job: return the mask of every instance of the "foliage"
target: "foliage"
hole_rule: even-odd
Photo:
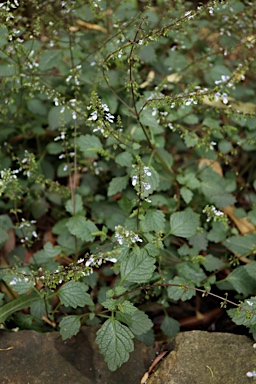
[[[0,27],[1,119],[0,242],[2,247],[1,268],[0,320],[8,328],[15,320],[19,327],[46,331],[57,324],[63,339],[77,335],[81,325],[102,324],[95,339],[110,369],[114,371],[129,359],[134,337],[152,343],[152,322],[140,304],[151,299],[147,292],[163,307],[165,317],[160,329],[170,338],[179,331],[179,323],[168,315],[165,308],[175,301],[193,299],[196,293],[210,294],[213,286],[221,292],[216,297],[224,297],[221,306],[234,305],[228,312],[235,323],[247,326],[255,338],[256,301],[253,295],[256,289],[256,183],[255,162],[256,134],[255,23],[253,19],[255,4],[247,0],[210,1],[203,5],[187,1],[157,1],[154,6],[146,2],[122,0],[109,5],[107,1],[27,1],[25,5],[16,0],[1,3]],[[237,305],[227,298],[226,291],[237,296]],[[18,312],[30,307],[30,314]]]

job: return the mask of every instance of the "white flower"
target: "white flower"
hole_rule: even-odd
[[[106,115],[106,119],[111,123],[115,122],[114,121],[114,116],[112,114],[108,113]]]
[[[108,108],[107,104],[102,104],[102,107],[105,112],[109,112],[109,108]]]
[[[222,100],[224,104],[228,104],[228,98],[226,93],[223,93],[222,98]]]
[[[249,306],[253,306],[253,302],[252,302],[248,300],[246,301]]]
[[[143,183],[143,186],[145,190],[149,190],[151,187],[152,186],[148,183]]]
[[[97,111],[95,111],[91,113],[91,117],[87,120],[91,120],[96,121],[98,117],[98,115]]]
[[[147,176],[151,176],[152,175],[150,171],[149,172],[149,167],[144,166],[146,167],[144,167],[144,172]]]
[[[136,175],[132,177],[132,185],[135,186],[136,186],[138,177],[137,175]]]
[[[218,92],[215,94],[215,101],[218,101],[220,96],[222,95]],[[216,82],[215,81],[215,83],[216,83]]]

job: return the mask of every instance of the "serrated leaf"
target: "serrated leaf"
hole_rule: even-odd
[[[119,154],[115,157],[115,162],[118,164],[122,166],[130,167],[132,163],[133,159],[132,155],[130,153],[126,152],[123,152]]]
[[[72,308],[83,307],[86,305],[94,305],[92,300],[90,296],[87,292],[88,288],[84,283],[80,282],[74,282],[72,280],[62,286],[61,287],[58,292],[58,295],[62,304],[66,306],[71,306]]]
[[[198,228],[200,224],[199,215],[195,213],[189,208],[182,212],[176,212],[171,215],[170,220],[171,234],[176,236],[181,237],[189,238],[196,234]]]
[[[160,252],[159,249],[157,249],[155,245],[150,243],[149,243],[143,248],[148,252],[149,256],[153,257],[157,257],[158,256]]]
[[[249,275],[243,265],[239,267],[236,267],[227,277],[224,281],[230,283],[237,292],[240,293],[244,294],[246,296],[255,292],[256,288],[256,280]]]
[[[192,288],[195,286],[193,282],[190,281],[188,282],[184,279],[180,277],[176,276],[176,277],[168,282],[170,284],[177,284],[180,286],[171,286],[167,287],[168,297],[173,300],[177,300],[182,299],[180,300],[184,301],[191,299],[194,295],[195,297],[195,291],[194,289],[184,288],[188,285]]]
[[[119,311],[126,314],[131,315],[135,312],[137,311],[137,309],[130,301],[126,300],[124,302],[118,305],[118,307]]]
[[[91,135],[87,134],[85,135],[81,135],[77,140],[78,145],[83,153],[85,157],[94,158],[98,158],[98,151],[102,149],[102,145],[98,137],[94,135]]]
[[[208,165],[208,168],[204,169],[201,175],[202,182],[201,185],[202,191],[207,199],[212,203],[216,205],[217,208],[223,208],[230,205],[234,205],[236,200],[234,196],[226,190],[229,183],[221,176],[216,172],[214,172]]]
[[[180,277],[187,281],[192,280],[195,284],[199,285],[205,278],[206,280],[206,275],[202,269],[198,264],[190,262],[182,262],[177,265],[177,270]]]
[[[49,242],[47,242],[44,246],[44,251],[47,258],[53,258],[57,256],[61,253],[61,248],[59,246],[55,246],[55,247]]]
[[[86,242],[90,242],[94,241],[96,235],[94,234],[99,231],[98,230],[98,229],[92,221],[88,220],[87,220],[82,216],[78,215],[69,219],[69,220],[66,225],[70,233],[80,239]]]
[[[153,231],[157,232],[160,231],[164,232],[165,226],[165,216],[163,212],[159,210],[149,210],[145,216],[145,219],[143,223],[143,228],[145,225],[145,230],[149,231]]]
[[[80,317],[78,316],[70,316],[63,318],[59,324],[60,329],[60,333],[62,337],[62,340],[66,340],[66,339],[70,338],[78,333],[80,329],[81,324],[80,321]]]
[[[121,268],[120,268],[122,279],[131,282],[142,283],[148,281],[152,276],[153,272],[155,269],[155,259],[149,256],[147,252],[143,249],[137,254],[133,252],[127,257],[121,259]]]
[[[226,226],[223,223],[219,222],[213,222],[212,224],[212,228],[207,235],[207,239],[210,241],[217,243],[225,240],[226,236],[227,230]]]
[[[245,265],[244,268],[249,275],[256,280],[256,262],[254,261],[252,261],[252,262]]]
[[[120,192],[124,189],[125,189],[128,184],[128,182],[129,178],[127,174],[126,176],[118,177],[113,178],[110,183],[108,189],[108,196],[110,196],[114,195],[118,192]]]
[[[219,258],[212,256],[214,255],[208,254],[210,255],[205,256],[204,260],[202,263],[202,264],[207,271],[212,272],[220,269],[224,267],[225,265],[225,263],[221,260]]]
[[[131,314],[123,313],[118,312],[117,315],[119,320],[127,324],[129,328],[135,336],[136,335],[140,335],[147,332],[148,331],[153,327],[153,323],[146,314],[142,311],[138,309]]]
[[[187,188],[186,187],[182,187],[180,190],[181,195],[184,201],[188,204],[189,204],[193,197],[193,192]]]
[[[8,303],[2,307],[0,309],[0,324],[4,322],[11,314],[20,310],[30,307],[32,303],[36,300],[38,300],[38,294],[33,293],[29,295],[21,295],[16,299]]]
[[[232,309],[231,309],[227,311],[233,322],[238,325],[251,326],[255,326],[256,324],[256,300],[255,296],[253,296],[248,299],[246,299],[242,305],[242,308]],[[252,311],[255,313],[250,313]]]
[[[52,130],[62,127],[68,124],[72,121],[72,116],[71,112],[67,109],[62,113],[62,106],[55,106],[50,109],[48,116],[49,129]]]
[[[3,278],[3,280],[7,282],[12,288],[12,289],[20,294],[23,294],[27,292],[34,287],[34,282],[25,277],[17,275],[16,276],[12,274],[6,274]]]
[[[61,59],[63,52],[62,54],[62,50],[46,50],[40,55],[39,60],[39,67],[41,71],[45,71],[57,66],[59,65],[57,64]]]
[[[84,215],[85,209],[84,211],[82,199],[80,195],[76,194],[75,197],[74,201],[74,205],[73,207],[73,203],[72,199],[70,199],[66,202],[65,207],[66,211],[72,215],[79,214],[79,213],[83,213]]]
[[[37,318],[41,320],[42,316],[46,315],[46,311],[50,309],[49,307],[49,303],[44,301],[43,297],[39,297],[38,295],[38,299],[34,301],[31,305],[30,310],[30,312],[32,316]],[[47,308],[46,306],[47,304]]]
[[[256,248],[256,234],[252,233],[248,233],[247,235],[241,236],[239,235],[231,237],[225,240],[224,245],[233,252],[238,254],[239,255],[245,255],[255,250]]]
[[[106,362],[107,362],[109,370],[114,371],[120,367],[124,363],[128,361],[129,357],[129,353],[133,351],[134,347],[132,339],[134,337],[131,331],[127,327],[123,325],[118,321],[113,318],[107,320],[97,332],[96,342],[99,346],[100,351],[103,355]]]
[[[161,329],[167,337],[171,338],[175,336],[176,336],[180,329],[180,325],[178,321],[174,319],[169,317],[170,316],[165,316],[165,317],[161,325]]]
[[[105,308],[111,311],[115,310],[115,309],[117,305],[117,300],[110,298],[112,299],[108,299],[101,303],[104,307]]]
[[[208,241],[206,237],[207,233],[205,232],[199,232],[201,233],[197,233],[189,239],[189,244],[193,247],[197,249],[199,251],[203,250],[207,250],[208,242]]]
[[[184,175],[179,175],[177,176],[177,180],[180,184],[185,185],[186,185],[186,187],[193,190],[199,188],[201,184],[199,180],[196,177],[194,173],[189,172]]]

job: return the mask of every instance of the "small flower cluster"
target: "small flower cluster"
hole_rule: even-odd
[[[96,123],[100,124],[95,128],[94,127],[93,132],[95,132],[99,131],[106,137],[108,137],[108,133],[107,129],[110,122],[110,124],[114,123],[115,116],[110,113],[107,104],[103,104],[99,103],[95,110],[91,113],[89,119],[88,117],[88,121],[98,122]],[[90,106],[86,108],[89,110],[93,107]]]
[[[149,167],[145,166],[140,159],[141,158],[137,158],[138,163],[137,165],[133,164],[132,167],[134,168],[134,172],[132,175],[132,184],[137,193],[141,198],[146,200],[147,202],[151,202],[150,200],[146,198],[147,195],[148,197],[148,193],[147,192],[145,197],[145,191],[146,192],[151,189],[151,185],[148,181],[148,178],[152,176],[152,172],[150,171]]]
[[[226,93],[223,93],[222,96],[220,92],[217,92],[215,95],[215,100],[218,101],[220,97],[222,97],[222,101],[224,104],[228,104],[228,98]]]
[[[117,242],[121,245],[122,245],[126,242],[127,242],[131,245],[136,243],[137,242],[141,242],[143,241],[137,234],[132,231],[126,229],[126,228],[119,225],[115,227],[115,237],[117,238]]]
[[[16,173],[20,172],[18,171],[20,170],[13,170],[13,171],[10,169],[5,169],[0,172],[0,178],[1,176],[0,183],[0,196],[2,195],[9,184],[15,185],[14,184],[18,185],[18,181]],[[15,189],[14,187],[13,190]]]
[[[206,222],[210,222],[212,218],[214,222],[220,222],[227,226],[228,222],[228,219],[226,215],[221,211],[216,208],[215,206],[211,205],[212,206],[207,205],[203,210],[202,212],[206,214],[207,216]]]

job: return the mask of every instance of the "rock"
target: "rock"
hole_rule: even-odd
[[[255,350],[252,346],[254,342],[245,336],[223,333],[211,333],[199,331],[192,331],[178,334],[174,340],[174,348],[167,357],[165,357],[157,370],[148,380],[146,384],[239,384],[252,383],[252,379],[246,376],[247,371],[253,371],[256,367],[256,355]]]
[[[131,354],[128,362],[115,372],[110,372],[94,341],[97,327],[84,328],[76,337],[63,342],[58,332],[42,334],[32,331],[21,331],[17,333],[12,332],[0,331],[0,384],[7,384],[106,384],[131,384],[140,383],[141,378],[150,365],[155,356],[155,350],[135,340],[135,350]]]

